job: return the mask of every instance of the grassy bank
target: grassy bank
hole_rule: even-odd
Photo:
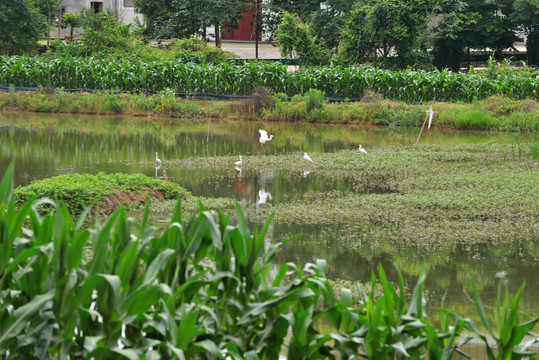
[[[425,118],[425,112],[431,104],[435,112],[433,126],[461,129],[480,129],[522,131],[537,131],[539,127],[539,102],[531,99],[515,100],[505,97],[495,96],[469,104],[441,103],[418,104],[414,105],[385,100],[378,94],[369,92],[365,94],[363,101],[350,103],[328,103],[324,98],[324,94],[314,90],[288,100],[281,94],[273,95],[264,90],[253,93],[250,98],[242,101],[202,101],[178,99],[170,89],[151,96],[132,94],[96,93],[69,93],[45,88],[40,92],[18,92],[0,93],[0,109],[11,111],[28,111],[54,113],[71,113],[109,115],[117,114],[139,116],[163,116],[183,119],[200,119],[207,117],[228,119],[322,123],[349,124],[370,124],[409,127],[421,126]]]

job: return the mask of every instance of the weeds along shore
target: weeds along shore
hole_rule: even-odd
[[[415,127],[421,125],[425,118],[425,112],[432,104],[434,112],[434,126],[461,129],[520,131],[539,131],[539,102],[532,99],[517,100],[502,96],[492,96],[483,100],[466,103],[433,102],[412,104],[387,100],[377,93],[366,92],[360,102],[351,102],[329,103],[323,92],[312,89],[305,94],[288,98],[283,94],[273,94],[263,88],[257,88],[249,98],[236,101],[180,99],[169,89],[150,95],[107,92],[99,92],[69,93],[45,87],[39,92],[17,92],[13,91],[0,93],[0,111],[24,111],[33,112],[164,117],[193,120],[207,117],[237,120],[273,121],[345,124],[362,124]]]

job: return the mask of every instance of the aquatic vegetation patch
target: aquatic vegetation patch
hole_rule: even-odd
[[[143,202],[148,195],[162,199],[176,199],[181,196],[186,197],[191,196],[189,192],[179,185],[152,178],[139,174],[108,174],[100,173],[96,175],[84,174],[67,174],[41,180],[37,180],[26,186],[16,188],[13,193],[19,207],[31,198],[47,198],[55,200],[63,200],[72,213],[81,213],[86,206],[95,207],[103,207],[108,213],[122,204]]]
[[[356,224],[359,233],[349,238],[353,245],[389,242],[418,247],[430,252],[462,244],[495,244],[508,243],[518,238],[526,242],[539,238],[539,222],[536,215],[539,208],[539,162],[533,159],[532,153],[523,145],[522,156],[510,155],[511,144],[487,144],[446,146],[424,145],[394,146],[370,149],[366,157],[354,149],[332,153],[311,153],[314,163],[303,161],[301,153],[263,156],[244,156],[243,171],[279,171],[283,181],[296,184],[297,190],[267,206],[248,210],[249,220],[261,222],[273,213],[276,223],[315,225]],[[231,176],[235,173],[232,165],[235,157],[220,157],[188,159],[180,161],[170,160],[177,166],[210,169],[229,169]],[[309,175],[302,175],[307,170]]]

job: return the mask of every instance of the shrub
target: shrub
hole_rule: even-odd
[[[34,181],[29,185],[15,189],[14,194],[17,204],[20,206],[32,198],[47,198],[55,200],[63,200],[71,213],[78,213],[82,212],[85,206],[95,206],[103,203],[104,198],[116,191],[127,192],[146,193],[150,190],[162,192],[165,198],[177,198],[182,195],[188,195],[187,191],[176,184],[165,182],[161,180],[148,177],[141,174],[130,175],[124,174],[108,174],[100,173],[96,175],[84,174],[67,174],[41,180]]]
[[[458,128],[467,129],[484,129],[495,128],[499,126],[499,121],[491,116],[485,113],[478,111],[467,111],[462,114],[457,120],[456,124]]]
[[[325,98],[325,93],[322,91],[315,89],[311,88],[304,96],[305,105],[305,109],[308,113],[313,111],[316,110],[322,109],[327,102]]]

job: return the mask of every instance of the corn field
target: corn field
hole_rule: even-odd
[[[277,93],[284,93],[290,96],[302,94],[313,88],[323,91],[328,97],[351,98],[360,98],[365,90],[375,91],[388,99],[410,102],[435,101],[468,102],[494,95],[503,95],[516,99],[532,98],[539,99],[539,77],[507,75],[493,80],[481,75],[454,73],[449,71],[433,72],[395,71],[371,68],[334,66],[301,68],[297,71],[287,71],[287,66],[279,64],[250,62],[240,66],[225,62],[217,65],[205,64],[180,63],[174,60],[155,62],[118,63],[92,58],[60,58],[49,60],[26,57],[0,57],[0,85],[6,86],[11,85],[25,87],[51,86],[56,88],[140,91],[146,90],[159,91],[169,88],[177,92],[186,94],[207,93],[234,95],[250,95],[255,87],[263,86]]]

